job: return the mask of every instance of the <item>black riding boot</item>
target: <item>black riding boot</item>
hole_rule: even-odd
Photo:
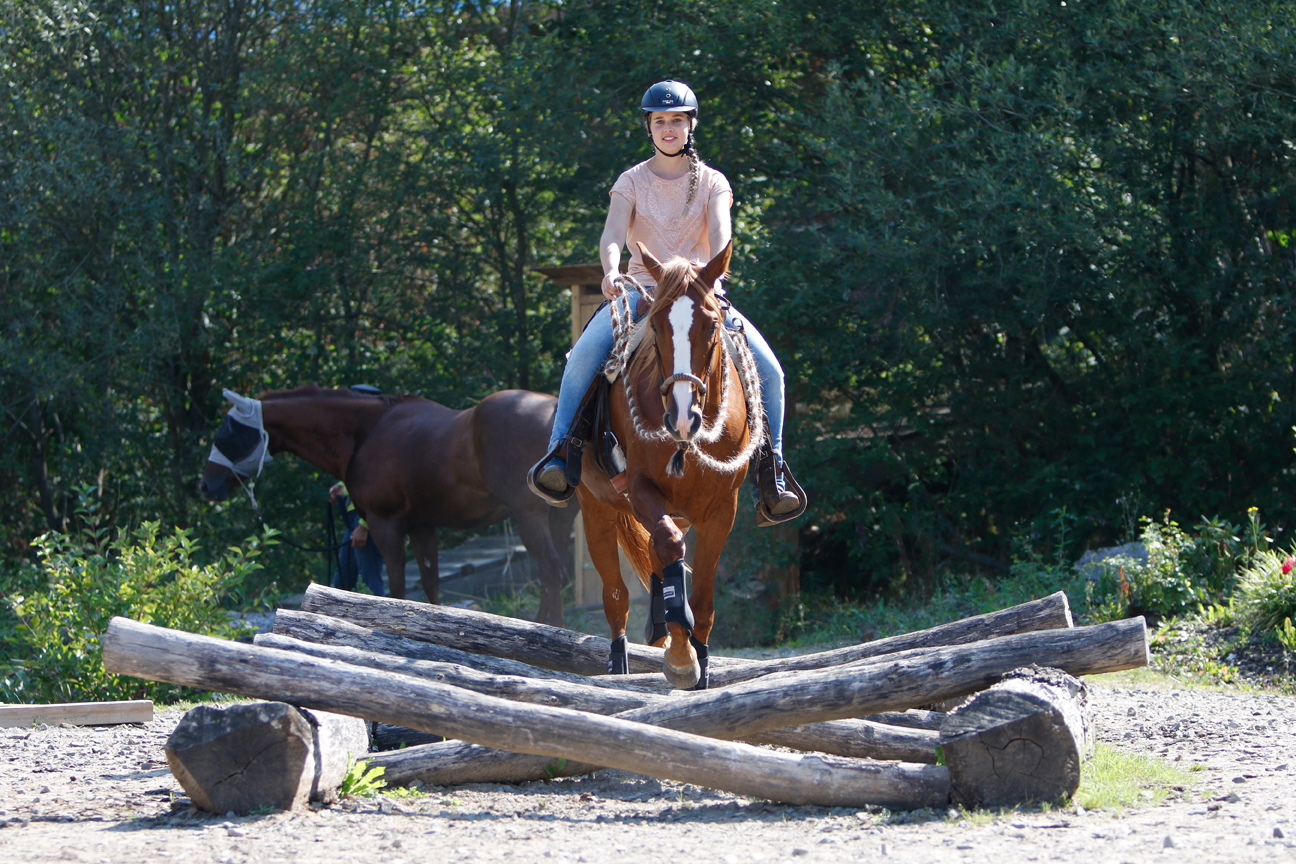
[[[767,446],[761,448],[756,459],[754,481],[756,485],[755,495],[759,526],[763,527],[789,521],[801,515],[806,510],[807,500],[804,491],[796,481],[787,465]]]

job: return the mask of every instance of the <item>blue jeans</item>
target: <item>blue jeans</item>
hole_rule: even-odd
[[[348,591],[355,591],[357,582],[357,576],[362,577],[373,595],[380,597],[386,596],[382,574],[384,563],[376,544],[371,537],[363,547],[353,547],[346,542],[338,551],[338,560],[339,568],[334,574],[332,587]],[[360,518],[354,510],[346,510],[346,498],[340,498],[347,540],[358,524]]]
[[[551,450],[567,434],[580,402],[606,361],[614,345],[615,339],[612,329],[610,308],[604,305],[591,319],[583,333],[569,353],[563,375],[556,414],[549,444]],[[767,418],[772,449],[782,459],[784,407],[784,373],[772,350],[757,329],[732,306],[725,323],[732,329],[744,328],[762,385],[762,401]]]

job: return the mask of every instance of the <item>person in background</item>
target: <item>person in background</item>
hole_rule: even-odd
[[[332,587],[350,591],[356,590],[357,576],[362,576],[371,593],[380,597],[386,596],[383,575],[383,560],[375,544],[368,542],[368,523],[359,516],[344,484],[340,482],[329,488],[329,504],[338,504],[350,537],[350,543],[338,550],[338,566],[332,581]],[[370,385],[354,385],[348,389],[362,395],[381,395],[381,391]]]

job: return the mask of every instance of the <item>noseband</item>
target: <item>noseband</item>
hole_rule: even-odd
[[[664,402],[667,399],[669,390],[674,383],[681,382],[690,382],[699,392],[701,402],[705,402],[708,390],[705,381],[697,376],[690,373],[675,373],[670,376],[665,378],[660,388],[660,393]]]

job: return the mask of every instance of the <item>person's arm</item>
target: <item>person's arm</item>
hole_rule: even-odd
[[[616,281],[620,274],[620,260],[622,248],[627,236],[633,211],[633,203],[622,194],[612,194],[605,226],[600,241],[600,258],[603,268],[602,292],[606,298],[612,299],[620,295],[622,290]]]
[[[731,220],[732,192],[726,191],[715,196],[711,201],[708,210],[708,239],[711,256],[717,255],[732,241],[732,225]]]

